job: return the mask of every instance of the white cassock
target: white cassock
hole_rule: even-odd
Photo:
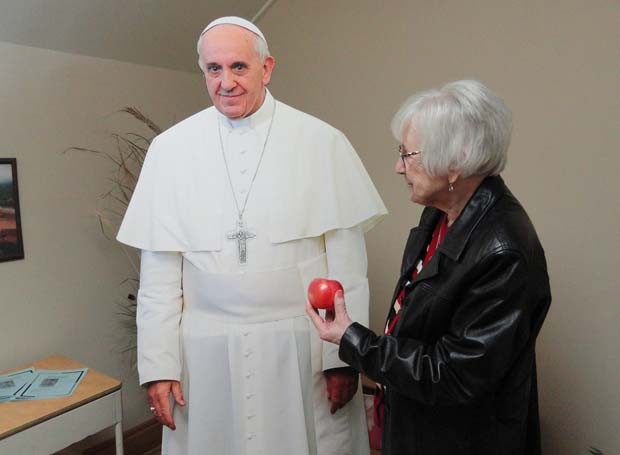
[[[119,241],[143,250],[138,305],[138,365],[141,384],[161,379],[181,380],[187,406],[174,408],[176,432],[164,428],[163,454],[178,455],[212,454],[217,455],[363,455],[369,452],[364,408],[361,393],[334,415],[330,415],[323,370],[346,365],[338,359],[337,346],[320,341],[304,312],[307,286],[313,278],[329,276],[342,282],[351,318],[368,325],[368,284],[364,233],[386,215],[386,210],[355,151],[342,133],[321,121],[277,101],[268,93],[259,111],[242,120],[229,120],[211,107],[166,130],[153,141],[118,236]],[[239,241],[230,238],[247,195],[247,204],[243,214],[244,226],[254,236],[246,240],[247,263],[239,263]],[[223,153],[228,163],[230,181],[227,173]],[[264,155],[259,159],[267,137]]]

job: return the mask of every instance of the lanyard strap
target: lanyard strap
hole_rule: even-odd
[[[399,318],[402,307],[402,301],[404,297],[405,287],[409,282],[417,276],[420,272],[430,261],[438,247],[444,238],[448,230],[448,226],[447,217],[444,215],[440,220],[435,228],[430,242],[426,251],[425,257],[418,262],[417,266],[413,269],[411,277],[401,288],[390,312],[391,315],[386,326],[385,333],[387,335],[391,334]]]

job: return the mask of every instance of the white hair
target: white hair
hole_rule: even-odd
[[[259,58],[262,64],[271,55],[266,41],[261,37],[251,32],[254,39],[254,46]],[[205,72],[204,63],[201,53],[201,47],[203,38],[207,32],[205,30],[199,37],[197,42],[198,64],[202,71]]]
[[[473,80],[462,80],[449,83],[440,88],[416,93],[405,101],[393,118],[391,125],[393,135],[399,142],[404,142],[406,136],[414,132],[419,140],[420,156],[423,167],[429,175],[440,176],[447,175],[449,171],[458,171],[464,179],[472,175],[498,175],[504,168],[507,161],[507,152],[510,142],[512,127],[511,112],[503,100],[481,82]]]

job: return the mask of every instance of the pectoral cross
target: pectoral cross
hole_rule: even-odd
[[[243,220],[240,218],[237,223],[237,230],[227,235],[228,239],[237,241],[238,251],[238,258],[240,264],[245,264],[247,261],[247,240],[255,237],[256,235],[248,230],[245,229]]]

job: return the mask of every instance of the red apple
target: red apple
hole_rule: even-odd
[[[334,308],[334,299],[335,293],[339,290],[343,290],[341,283],[337,281],[323,278],[316,278],[309,284],[308,291],[308,300],[313,307],[318,309],[333,310]]]

